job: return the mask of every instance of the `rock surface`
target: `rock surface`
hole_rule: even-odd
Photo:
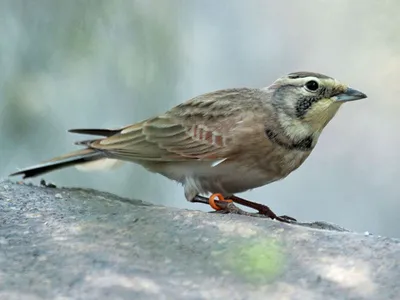
[[[284,224],[266,219],[234,215],[223,215],[161,207],[92,190],[40,187],[1,181],[0,189],[0,299],[213,299],[375,299],[400,299],[400,240],[343,231],[338,227],[323,223],[296,225]]]

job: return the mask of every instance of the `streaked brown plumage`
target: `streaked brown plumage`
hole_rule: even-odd
[[[296,72],[280,78],[268,87],[259,89],[244,88],[221,90],[198,96],[173,108],[162,115],[117,130],[99,129],[75,129],[70,132],[94,135],[100,135],[105,137],[76,143],[87,148],[54,159],[41,165],[22,170],[11,175],[23,174],[24,178],[35,176],[64,167],[107,159],[114,159],[138,163],[150,171],[159,173],[183,184],[187,201],[200,201],[199,194],[220,193],[226,198],[230,198],[239,203],[234,194],[258,187],[284,178],[301,165],[313,150],[323,129],[334,116],[343,102],[365,98],[365,94],[350,88],[334,79],[321,74],[309,72]]]

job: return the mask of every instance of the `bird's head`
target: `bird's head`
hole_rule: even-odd
[[[319,134],[326,125],[335,115],[342,104],[349,101],[362,99],[367,97],[364,93],[349,87],[335,79],[322,74],[307,72],[294,72],[278,79],[268,88],[272,93],[272,103],[278,113],[279,120],[285,129],[289,130],[288,135],[296,135],[297,131],[310,131]]]

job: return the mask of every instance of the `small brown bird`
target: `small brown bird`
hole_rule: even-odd
[[[11,175],[24,175],[25,179],[58,169],[74,165],[93,167],[93,163],[105,162],[128,161],[137,163],[152,172],[159,173],[182,184],[186,199],[191,202],[209,203],[214,209],[244,214],[249,214],[228,202],[234,202],[258,210],[260,214],[282,221],[295,220],[289,217],[278,217],[266,206],[240,198],[234,195],[284,178],[299,167],[306,159],[314,148],[322,131],[344,102],[366,98],[365,94],[323,74],[308,72],[295,72],[280,78],[267,88],[238,88],[221,90],[201,95],[179,105],[159,116],[119,129],[74,129],[69,132],[105,137],[75,143],[87,147],[53,159],[40,165],[22,170]],[[208,193],[214,194],[208,198],[200,195]]]

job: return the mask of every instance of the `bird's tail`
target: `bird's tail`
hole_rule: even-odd
[[[52,159],[41,164],[24,169],[21,170],[10,175],[10,176],[23,175],[24,180],[26,178],[33,177],[53,171],[59,169],[67,167],[74,166],[81,170],[95,170],[113,167],[118,161],[114,159],[109,159],[101,152],[97,151],[93,149],[83,149],[81,150],[75,151]]]

